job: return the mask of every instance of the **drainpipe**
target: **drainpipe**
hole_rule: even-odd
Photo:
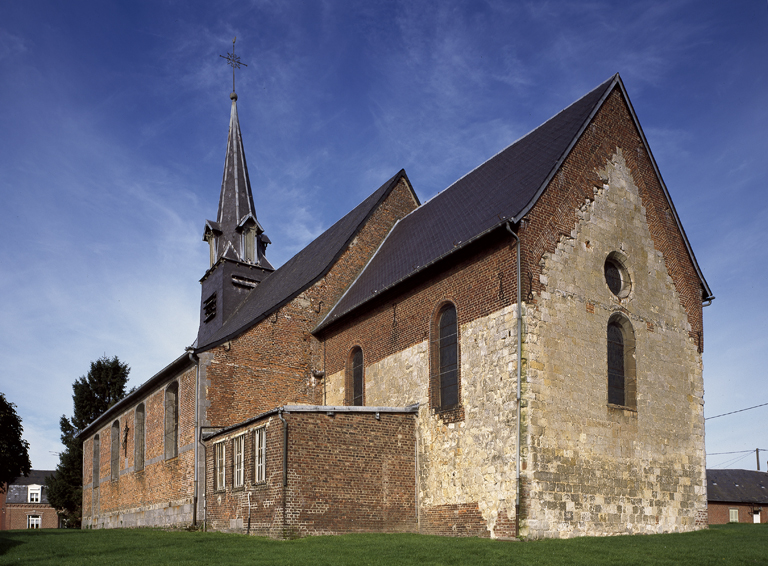
[[[195,388],[194,401],[195,405],[194,414],[194,426],[195,432],[194,436],[195,440],[194,449],[194,476],[193,507],[192,512],[193,516],[192,525],[196,527],[197,523],[198,489],[198,469],[199,463],[198,459],[199,455],[198,444],[198,432],[199,422],[198,418],[199,412],[199,358],[191,349],[188,353],[190,361],[195,365]]]
[[[516,488],[515,511],[516,518],[515,525],[515,537],[519,538],[520,504],[520,497],[521,483],[520,476],[521,444],[521,388],[522,348],[521,344],[522,336],[522,302],[521,279],[521,243],[519,237],[512,229],[510,220],[506,225],[507,231],[515,238],[516,242],[517,312],[517,337],[516,404],[517,439],[516,446]]]
[[[287,479],[287,421],[284,419],[283,414],[284,408],[282,407],[278,410],[278,414],[283,426],[283,479],[282,483],[283,489],[282,488],[283,496],[283,511],[282,515],[283,521],[283,536],[285,536],[286,520],[286,501]]]

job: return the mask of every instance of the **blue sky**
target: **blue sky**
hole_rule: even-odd
[[[59,416],[72,413],[71,385],[99,355],[117,356],[131,366],[131,386],[143,382],[183,352],[196,338],[200,278],[207,267],[207,247],[201,240],[205,219],[215,216],[223,168],[230,105],[231,71],[222,58],[237,35],[236,52],[248,66],[237,74],[238,108],[259,219],[273,243],[267,255],[279,266],[403,167],[423,202],[615,73],[620,72],[699,262],[717,299],[705,311],[705,413],[709,416],[768,402],[763,357],[768,350],[766,302],[758,292],[768,270],[766,179],[768,175],[768,4],[765,0],[624,2],[458,2],[453,0],[392,2],[205,1],[29,2],[4,3],[0,25],[0,213],[5,234],[0,249],[0,292],[4,306],[0,320],[0,390],[19,407],[35,468],[54,468],[58,460]],[[765,436],[767,407],[707,421],[707,453],[768,448]],[[755,468],[755,453],[709,456],[707,465]]]

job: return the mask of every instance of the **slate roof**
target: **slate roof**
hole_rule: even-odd
[[[630,104],[618,73],[550,119],[466,175],[404,218],[397,224],[355,282],[314,331],[320,331],[361,305],[439,261],[478,238],[510,221],[514,224],[520,221],[534,205],[604,101],[615,87],[619,87]],[[676,220],[707,295],[711,296],[691,250],[681,224]],[[635,117],[635,122],[645,143],[644,135]],[[657,169],[660,182],[666,194],[666,188]],[[667,193],[670,207],[675,210]]]
[[[734,469],[707,469],[707,500],[711,502],[745,503],[768,504],[768,473],[757,471]]]
[[[355,283],[319,326],[319,330],[373,297],[509,220],[516,222],[529,210],[574,143],[585,124],[619,79],[615,75],[546,122],[463,177],[400,221]]]
[[[197,345],[196,352],[204,351],[236,336],[254,325],[291,300],[327,273],[330,268],[355,236],[366,220],[397,184],[401,178],[407,179],[405,171],[401,170],[355,208],[332,226],[277,270],[265,278],[248,296],[221,328],[203,343]]]
[[[13,483],[9,484],[6,497],[6,503],[20,504],[21,503],[27,503],[28,499],[28,485],[39,485],[43,487],[41,491],[41,504],[48,504],[47,493],[45,486],[45,479],[55,474],[55,470],[31,470],[29,476],[26,477],[22,476],[15,479]]]

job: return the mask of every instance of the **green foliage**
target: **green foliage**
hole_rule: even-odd
[[[80,528],[82,513],[82,441],[76,435],[94,421],[113,405],[126,396],[126,385],[130,369],[127,364],[121,363],[117,357],[109,358],[104,356],[91,363],[88,374],[77,379],[73,385],[74,414],[70,420],[65,415],[60,418],[61,440],[65,448],[60,457],[55,476],[49,477],[46,483],[49,501],[58,511],[67,527]]]
[[[4,487],[6,483],[10,484],[18,477],[22,475],[27,476],[32,468],[28,452],[29,448],[28,442],[22,438],[23,429],[20,418],[16,412],[16,405],[8,401],[3,393],[0,393],[0,493],[4,493]]]
[[[555,565],[566,564],[579,566],[622,565],[689,565],[694,566],[748,564],[765,564],[768,553],[768,525],[737,524],[714,526],[707,530],[680,534],[597,537],[529,542],[514,542],[472,538],[449,538],[409,534],[367,534],[315,537],[284,541],[230,534],[142,529],[85,530],[79,531],[38,530],[32,531],[0,531],[0,563],[42,566],[93,565],[111,564],[143,566],[147,564],[198,565],[273,565],[352,566],[375,565],[385,566],[462,565]]]

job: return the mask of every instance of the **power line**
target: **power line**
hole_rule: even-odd
[[[768,405],[768,403],[764,403],[759,405],[751,407],[722,414],[710,417],[706,417],[705,420],[713,419],[716,418],[733,414],[753,409],[761,407],[766,406]]]

